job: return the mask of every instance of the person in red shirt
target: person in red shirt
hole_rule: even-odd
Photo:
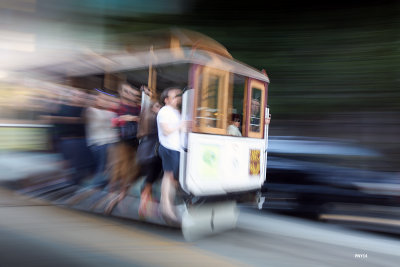
[[[141,94],[138,89],[127,83],[122,83],[119,90],[120,100],[120,106],[114,111],[118,116],[112,120],[113,125],[119,129],[119,134],[120,140],[116,146],[113,154],[114,162],[110,184],[110,191],[120,191],[119,195],[113,200],[109,204],[106,209],[106,213],[110,213],[115,205],[124,198],[132,183],[139,177],[140,171],[139,165],[136,162],[136,155],[138,144],[137,134],[140,111]]]

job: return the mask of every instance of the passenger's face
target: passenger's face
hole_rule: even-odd
[[[72,91],[71,94],[70,98],[70,102],[76,105],[84,105],[85,103],[85,97],[86,95],[84,93],[77,90],[76,91]]]
[[[121,98],[126,101],[130,102],[136,105],[139,105],[141,100],[141,95],[139,91],[132,88],[131,86],[127,85],[123,85],[121,89]]]
[[[102,94],[98,94],[96,97],[96,103],[97,107],[101,108],[105,108],[106,104],[104,98],[103,99]]]
[[[182,96],[181,98],[182,91],[179,89],[175,89],[170,91],[169,90],[168,97],[165,101],[167,105],[169,105],[177,109],[179,108],[182,102]]]
[[[97,103],[98,107],[105,109],[110,109],[117,108],[118,104],[118,99],[114,97],[105,95],[106,94],[99,94],[97,97]]]
[[[155,103],[153,104],[155,105],[153,105],[151,110],[156,114],[158,113],[161,107],[161,105],[157,102]]]

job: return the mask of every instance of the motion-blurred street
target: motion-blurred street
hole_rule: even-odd
[[[279,266],[396,266],[400,258],[400,240],[395,237],[389,237],[367,232],[355,231],[339,226],[276,214],[250,207],[241,207],[237,229],[211,236],[206,236],[192,242],[185,241],[180,230],[129,220],[114,218],[72,210],[64,206],[51,205],[47,201],[22,195],[3,186],[0,190],[0,244],[1,266],[103,266],[108,264],[116,266]],[[4,185],[11,181],[18,181],[17,177],[57,171],[56,157],[50,154],[36,153],[2,153],[0,163],[3,170],[9,170],[2,173],[1,180]],[[12,164],[25,161],[24,168],[16,168]]]
[[[347,230],[340,227],[281,216],[255,210],[243,209],[240,214],[237,229],[217,235],[190,242],[184,240],[179,230],[101,216],[70,210],[63,207],[52,206],[38,200],[31,200],[5,189],[1,189],[0,194],[0,244],[1,266],[102,266],[106,265],[121,266],[329,266],[396,266],[400,258],[400,240],[366,233]]]

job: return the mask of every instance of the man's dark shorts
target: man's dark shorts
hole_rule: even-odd
[[[162,160],[162,164],[164,172],[167,171],[172,171],[176,180],[179,180],[179,170],[180,156],[180,152],[166,148],[160,144],[158,154],[159,152],[159,155]]]

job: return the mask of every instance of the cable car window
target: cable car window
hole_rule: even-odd
[[[216,128],[219,128],[220,124],[220,119],[219,115],[218,100],[219,99],[218,92],[220,80],[217,75],[210,74],[208,78],[207,85],[202,88],[202,92],[200,95],[198,109],[199,113],[198,119],[201,126]]]
[[[232,88],[233,86],[232,97],[232,103],[231,114],[229,114],[228,120],[230,120],[229,125],[227,129],[227,134],[233,136],[239,136],[239,137],[244,135],[244,122],[245,116],[244,118],[246,104],[245,103],[245,94],[244,96],[245,91],[246,79],[245,77],[240,75],[234,74],[233,77],[233,81]]]
[[[251,101],[251,105],[250,124],[250,128],[252,132],[260,132],[260,125],[261,119],[260,121],[261,113],[261,102],[262,92],[261,90],[256,88],[252,88]]]
[[[220,134],[226,134],[227,121],[228,95],[228,83],[229,73],[209,68],[204,68],[199,77],[196,114],[196,130],[200,132]]]
[[[259,81],[253,79],[249,79],[248,84],[248,91],[247,98],[246,102],[248,107],[247,112],[247,119],[246,123],[247,135],[248,137],[257,138],[263,138],[264,132],[264,121],[265,97],[266,91],[265,84]]]
[[[209,84],[207,89],[206,90],[206,102],[208,107],[206,107],[207,116],[208,121],[207,126],[210,127],[217,127],[217,123],[220,124],[218,115],[220,112],[218,108],[218,95],[219,81],[219,77],[215,75],[210,75],[209,78]],[[201,102],[204,103],[204,101]]]

